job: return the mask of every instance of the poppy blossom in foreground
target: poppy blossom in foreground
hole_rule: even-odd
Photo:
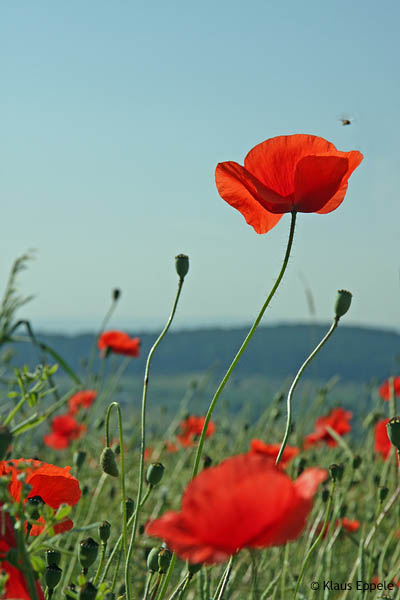
[[[77,422],[74,417],[69,414],[64,414],[53,418],[51,424],[52,433],[44,435],[43,439],[45,444],[48,446],[58,450],[64,449],[68,447],[72,440],[80,438],[87,430],[86,426],[78,423]]]
[[[232,161],[219,163],[216,168],[215,178],[218,191],[222,198],[241,213],[247,222],[260,234],[265,233],[274,227],[285,213],[295,211],[309,213],[314,212],[324,214],[335,210],[342,202],[346,193],[349,177],[364,157],[359,151],[339,152],[334,145],[321,137],[303,134],[296,134],[271,138],[255,146],[245,157],[244,166]]]
[[[250,447],[250,453],[255,454],[262,454],[269,457],[275,461],[278,455],[281,445],[282,444],[265,444],[262,440],[258,439],[252,439]],[[299,448],[286,445],[284,450],[279,464],[284,468],[299,452]]]
[[[90,407],[93,403],[97,396],[97,390],[83,390],[78,392],[69,398],[68,403],[68,409],[69,414],[73,416],[77,414],[80,409],[86,409]]]
[[[375,451],[382,455],[385,461],[389,458],[392,447],[393,447],[389,439],[386,426],[390,419],[386,418],[376,423],[375,428],[374,434],[375,444]]]
[[[383,383],[380,387],[379,390],[379,394],[382,399],[386,401],[390,400],[391,391],[390,386],[390,381],[389,379]],[[400,396],[400,376],[395,376],[397,377],[393,377],[393,381],[394,393],[395,397],[396,397]]]
[[[177,435],[177,439],[178,439],[182,446],[186,447],[194,445],[196,438],[201,435],[202,430],[204,426],[205,421],[205,417],[190,415],[184,420],[180,424],[180,434]],[[206,437],[209,437],[215,433],[216,427],[214,423],[211,420],[208,424],[206,432]]]
[[[78,480],[70,474],[70,467],[59,467],[36,460],[30,459],[15,459],[17,460],[0,461],[0,476],[11,475],[9,487],[9,492],[14,499],[19,503],[21,497],[22,483],[17,476],[25,472],[25,483],[29,484],[32,488],[26,498],[40,497],[44,503],[56,510],[62,504],[75,505],[81,497],[81,492]],[[55,533],[60,533],[68,530],[73,527],[73,523],[69,517],[53,526]],[[33,525],[30,531],[30,535],[37,535],[43,530],[43,526],[37,525]],[[38,520],[41,521],[42,517]]]
[[[132,338],[127,334],[121,331],[111,330],[113,331],[107,331],[101,334],[98,340],[98,347],[102,352],[103,354],[108,350],[114,353],[134,357],[138,357],[140,348],[140,338]]]
[[[217,466],[205,469],[189,483],[183,495],[181,511],[177,512],[167,512],[160,518],[149,523],[146,528],[147,534],[161,539],[182,558],[194,563],[212,564],[222,562],[243,548],[261,548],[284,544],[299,537],[306,523],[307,517],[312,507],[314,495],[320,483],[326,479],[328,472],[319,468],[306,469],[296,481],[292,481],[283,470],[275,466],[272,460],[265,456],[248,454],[235,456],[227,459]]]
[[[310,447],[321,442],[323,442],[329,446],[333,447],[337,445],[337,441],[333,438],[327,429],[328,426],[340,436],[348,433],[351,429],[350,421],[352,417],[352,412],[351,412],[339,407],[339,408],[334,409],[327,415],[316,419],[314,432],[306,436],[304,442],[304,448]]]

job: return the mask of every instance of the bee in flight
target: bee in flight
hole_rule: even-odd
[[[342,117],[338,120],[340,120],[342,126],[347,126],[352,124],[352,119],[346,117]]]

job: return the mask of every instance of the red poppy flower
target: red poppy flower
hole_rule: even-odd
[[[390,381],[386,380],[381,386],[379,389],[379,394],[382,399],[386,401],[390,401]],[[396,397],[400,396],[400,376],[397,376],[393,378],[394,393]]]
[[[108,349],[114,353],[134,357],[139,357],[140,342],[140,338],[132,338],[126,333],[119,331],[108,331],[101,334],[98,340],[98,347],[103,353]]]
[[[375,440],[375,451],[381,454],[386,461],[388,459],[392,448],[392,445],[387,434],[387,429],[386,425],[390,419],[386,418],[376,423],[375,428],[374,436]]]
[[[265,444],[262,440],[258,439],[252,439],[251,442],[250,452],[253,454],[262,454],[269,457],[275,461],[278,455],[280,448],[281,444]],[[280,462],[281,467],[285,468],[288,463],[299,453],[299,448],[287,445],[284,450]]]
[[[65,415],[60,415],[52,419],[51,425],[52,431],[50,434],[45,435],[43,439],[45,444],[56,449],[63,449],[67,448],[72,440],[80,438],[87,430],[87,426],[77,423],[74,417],[69,414],[63,414]]]
[[[179,449],[177,445],[172,442],[168,441],[165,441],[164,446],[165,450],[170,453],[174,453],[178,451]]]
[[[255,146],[245,157],[244,167],[233,161],[224,162],[217,165],[215,176],[218,192],[225,201],[241,212],[247,223],[253,227],[258,234],[266,233],[276,225],[284,213],[295,211],[308,213],[313,212],[324,214],[335,210],[343,201],[347,188],[349,177],[364,157],[359,151],[344,152],[338,151],[333,144],[320,137],[302,134],[271,138]]]
[[[344,517],[337,523],[341,522],[342,526],[347,532],[352,533],[356,532],[360,527],[360,521],[356,520],[351,520],[345,517]]]
[[[205,422],[205,416],[201,417],[192,415],[180,423],[180,427],[181,433],[176,436],[182,446],[186,447],[194,445],[196,437],[201,435],[202,430]],[[206,437],[209,437],[215,433],[216,429],[215,425],[211,420],[207,426]]]
[[[205,469],[189,483],[183,494],[181,512],[169,512],[147,525],[146,530],[149,535],[163,539],[180,557],[194,563],[212,564],[224,561],[244,547],[259,548],[284,544],[300,536],[313,503],[313,498],[318,486],[327,476],[327,471],[317,468],[308,469],[294,482],[268,458],[261,455],[248,454],[231,457],[217,466]]]
[[[323,442],[332,447],[336,446],[337,444],[336,440],[331,436],[327,429],[327,425],[339,435],[342,436],[352,430],[349,421],[352,417],[352,412],[344,410],[343,408],[335,408],[327,415],[316,419],[315,426],[315,431],[312,433],[306,436],[304,443],[304,448],[307,448],[321,442]]]
[[[24,600],[30,600],[28,589],[23,573],[17,568],[4,559],[8,551],[12,548],[16,548],[17,546],[13,525],[9,514],[2,510],[2,505],[0,505],[0,571],[5,572],[8,576],[3,593],[2,598]],[[39,584],[35,583],[39,600],[44,600],[43,592]]]
[[[90,407],[93,403],[97,395],[97,390],[84,390],[79,392],[78,392],[69,398],[68,403],[69,410],[69,414],[73,416],[77,414],[77,413],[81,408],[86,409]]]
[[[29,484],[32,488],[26,498],[38,496],[42,499],[44,503],[56,510],[62,504],[68,504],[72,506],[76,504],[80,498],[81,494],[78,480],[70,474],[70,467],[59,467],[36,460],[30,459],[16,459],[18,460],[0,461],[0,477],[11,474],[11,478],[9,488],[9,492],[14,499],[19,503],[21,497],[22,483],[18,478],[18,474],[25,473],[25,483]],[[54,526],[55,533],[59,533],[71,529],[73,525],[72,520],[68,518]],[[43,526],[33,525],[30,531],[30,535],[37,535],[43,530]]]

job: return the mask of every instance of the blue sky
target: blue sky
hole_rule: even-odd
[[[12,260],[29,248],[37,249],[35,260],[21,278],[21,291],[37,296],[19,315],[31,319],[36,328],[71,333],[96,328],[107,308],[112,287],[122,288],[122,298],[111,325],[137,331],[158,329],[168,314],[177,283],[173,258],[179,251],[190,255],[191,263],[175,327],[245,324],[255,317],[280,268],[290,220],[287,214],[269,234],[259,236],[217,193],[213,177],[216,164],[227,159],[242,163],[248,150],[265,139],[281,134],[308,133],[325,137],[342,150],[359,149],[366,158],[350,179],[349,191],[340,209],[328,215],[299,214],[293,253],[286,276],[264,323],[308,321],[310,317],[304,291],[304,279],[313,292],[317,321],[329,321],[337,288],[351,289],[355,298],[345,323],[399,329],[400,154],[399,145],[400,86],[398,69],[400,5],[394,1],[317,2],[221,1],[149,3],[94,0],[60,2],[21,0],[0,5],[1,138],[0,155],[0,191],[2,202],[0,284],[4,286]],[[342,127],[339,120],[343,114],[354,119],[351,126]]]

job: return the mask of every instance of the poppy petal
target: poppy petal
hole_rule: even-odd
[[[247,155],[244,162],[244,167],[268,188],[284,198],[294,193],[294,176],[297,163],[305,156],[334,152],[338,152],[333,144],[322,138],[316,136],[304,134],[280,136],[269,139],[255,146]]]
[[[315,212],[321,209],[335,194],[340,186],[344,176],[348,169],[348,162],[347,158],[332,156],[306,156],[297,163],[295,174],[295,203],[296,209],[302,212]]]
[[[258,234],[265,233],[272,229],[278,222],[283,214],[274,214],[265,209],[261,202],[260,190],[263,186],[252,177],[242,166],[237,163],[231,161],[217,164],[215,175],[215,179],[218,191],[222,198],[241,213],[248,224],[252,226]],[[277,195],[265,188],[263,200],[265,202],[270,191],[269,201],[279,203],[280,198]]]
[[[351,175],[355,169],[359,166],[363,159],[362,153],[355,151],[351,151],[346,153],[338,153],[346,156],[348,160],[348,169],[340,187],[333,197],[319,210],[315,211],[321,214],[326,214],[336,209],[342,202],[345,196],[348,186],[348,180]]]

